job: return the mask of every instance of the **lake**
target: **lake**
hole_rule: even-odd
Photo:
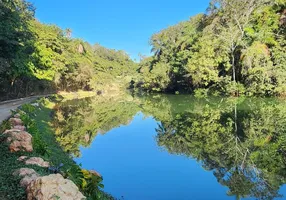
[[[283,199],[286,194],[286,136],[286,104],[285,100],[270,98],[223,98],[213,97],[200,99],[187,95],[157,95],[139,96],[124,95],[117,97],[108,97],[100,96],[93,98],[63,102],[56,106],[53,123],[56,128],[56,138],[66,151],[74,156],[74,160],[86,169],[98,171],[103,177],[104,191],[119,199],[130,200],[203,200],[216,199],[220,200],[239,199]]]

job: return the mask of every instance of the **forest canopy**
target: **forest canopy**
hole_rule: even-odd
[[[206,13],[196,15],[189,20],[170,27],[160,32],[153,35],[150,41],[152,48],[153,56],[142,59],[139,70],[139,75],[133,80],[133,87],[154,92],[177,92],[184,91],[201,93],[205,94],[232,95],[236,96],[241,94],[267,96],[274,95],[286,95],[286,1],[282,0],[212,0]]]
[[[153,56],[143,58],[139,64],[134,62],[124,51],[108,49],[97,44],[92,45],[80,39],[73,38],[71,29],[64,30],[54,25],[41,23],[35,17],[35,7],[26,0],[0,0],[0,100],[25,96],[42,93],[53,93],[58,90],[73,91],[81,90],[96,91],[108,88],[133,88],[150,92],[174,93],[185,92],[201,95],[209,94],[238,96],[243,95],[270,96],[286,96],[286,0],[212,0],[206,12],[192,17],[188,20],[163,30],[153,35],[150,40]]]
[[[124,51],[111,50],[103,47],[98,44],[92,45],[80,39],[72,38],[72,32],[70,29],[64,30],[54,25],[40,23],[35,17],[35,9],[33,5],[27,1],[23,0],[1,0],[0,5],[0,99],[6,99],[32,95],[33,94],[54,92],[58,90],[74,91],[81,90],[99,90],[110,85],[112,87],[124,87],[131,79],[131,75],[136,72],[136,65]]]

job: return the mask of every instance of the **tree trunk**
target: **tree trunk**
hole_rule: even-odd
[[[232,67],[233,77],[233,81],[236,82],[236,75],[235,62],[234,52],[232,52]]]

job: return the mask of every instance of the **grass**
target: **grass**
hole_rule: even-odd
[[[15,170],[20,168],[27,167],[31,168],[38,172],[41,175],[47,175],[49,174],[48,170],[40,167],[31,165],[27,166],[23,163],[16,160],[20,157],[24,155],[31,157],[41,157],[47,161],[49,161],[52,165],[56,165],[63,162],[65,168],[66,168],[74,163],[72,159],[66,154],[58,144],[53,136],[53,132],[49,124],[51,117],[52,108],[51,110],[52,103],[50,102],[45,108],[45,106],[40,109],[36,109],[34,113],[34,119],[35,125],[41,135],[42,140],[45,141],[50,152],[50,155],[43,156],[38,152],[34,151],[31,153],[23,152],[11,153],[8,149],[8,145],[2,142],[0,146],[0,159],[1,157],[0,166],[0,200],[22,200],[26,199],[25,190],[19,186],[20,178],[12,175]],[[10,128],[9,124],[6,120],[0,127],[1,133],[2,131]],[[35,138],[35,133],[28,131],[32,134]],[[3,142],[3,135],[0,139]]]
[[[58,95],[62,97],[63,99],[61,100],[66,101],[74,99],[80,99],[84,98],[93,97],[97,95],[98,94],[94,91],[78,91],[76,92],[58,92]]]
[[[3,143],[3,136],[0,136],[0,176],[0,200],[22,200],[26,199],[26,194],[24,189],[19,186],[20,178],[12,175],[15,170],[20,168],[27,167],[31,168],[41,175],[49,175],[49,170],[33,165],[27,166],[16,160],[21,156],[38,157],[42,157],[44,160],[49,161],[52,166],[57,166],[62,163],[63,163],[62,171],[67,171],[71,167],[75,165],[75,163],[70,155],[63,151],[61,147],[55,139],[54,132],[50,123],[52,119],[53,109],[57,101],[62,101],[67,98],[72,98],[69,96],[62,95],[60,96],[56,95],[56,96],[49,97],[49,99],[44,98],[39,100],[40,108],[34,108],[29,105],[23,105],[21,109],[27,113],[21,117],[27,127],[28,131],[33,137],[33,143],[34,151],[31,153],[22,152],[14,153],[9,152],[7,144]],[[1,132],[11,127],[8,121],[4,121],[0,127]],[[104,192],[100,192],[102,197],[101,199],[115,199]]]

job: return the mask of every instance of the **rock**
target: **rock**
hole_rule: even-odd
[[[21,131],[25,131],[26,129],[26,127],[24,126],[16,125],[18,126],[14,126],[13,129],[20,130]]]
[[[27,159],[29,157],[25,156],[22,156],[17,159],[19,161],[23,161]]]
[[[31,105],[35,107],[39,107],[39,103],[32,103]]]
[[[22,126],[23,124],[22,120],[18,118],[10,118],[9,121],[10,122],[12,126],[18,126],[18,125]]]
[[[87,144],[90,140],[90,134],[85,134],[84,139],[85,137],[85,141]]]
[[[16,129],[8,129],[10,130],[5,130],[3,134],[3,135],[13,132],[19,132],[17,133],[22,132],[20,130]]]
[[[20,183],[21,187],[26,188],[27,188],[27,186],[31,184],[31,182],[35,181],[36,179],[40,177],[38,174],[32,174],[28,176],[25,176],[25,177],[21,179]]]
[[[101,174],[100,174],[94,170],[89,170],[90,173],[96,176],[101,177]]]
[[[10,129],[12,130],[7,130],[3,133],[6,137],[5,141],[8,143],[9,143],[9,150],[12,152],[24,151],[25,152],[31,152],[33,151],[32,140],[32,136],[28,133],[27,132],[14,129]]]
[[[18,113],[14,115],[14,118],[16,118],[20,119],[20,116],[22,116]]]
[[[82,44],[79,44],[78,48],[78,52],[81,54],[82,54],[86,51],[85,50]]]
[[[36,174],[35,170],[34,169],[26,168],[21,168],[13,172],[14,177],[15,176],[19,176],[23,177],[29,175]]]
[[[45,167],[46,168],[50,166],[49,162],[44,161],[42,158],[38,157],[32,157],[28,159],[23,162],[27,165],[36,165],[41,167]]]
[[[50,200],[54,199],[69,200],[84,200],[86,199],[75,184],[70,180],[66,179],[64,179],[62,175],[58,174],[50,174],[52,175],[37,178],[37,179],[31,182],[28,186],[26,190],[27,196],[27,200]]]
[[[18,176],[23,177],[20,182],[20,185],[25,188],[33,181],[37,179],[37,178],[41,176],[39,174],[35,172],[35,170],[28,168],[23,168],[16,170],[13,174],[14,176]]]
[[[48,167],[50,166],[49,162],[43,160],[42,158],[38,157],[33,157],[29,158],[26,156],[22,156],[20,157],[16,160],[23,162],[27,165],[36,165],[42,167]]]

